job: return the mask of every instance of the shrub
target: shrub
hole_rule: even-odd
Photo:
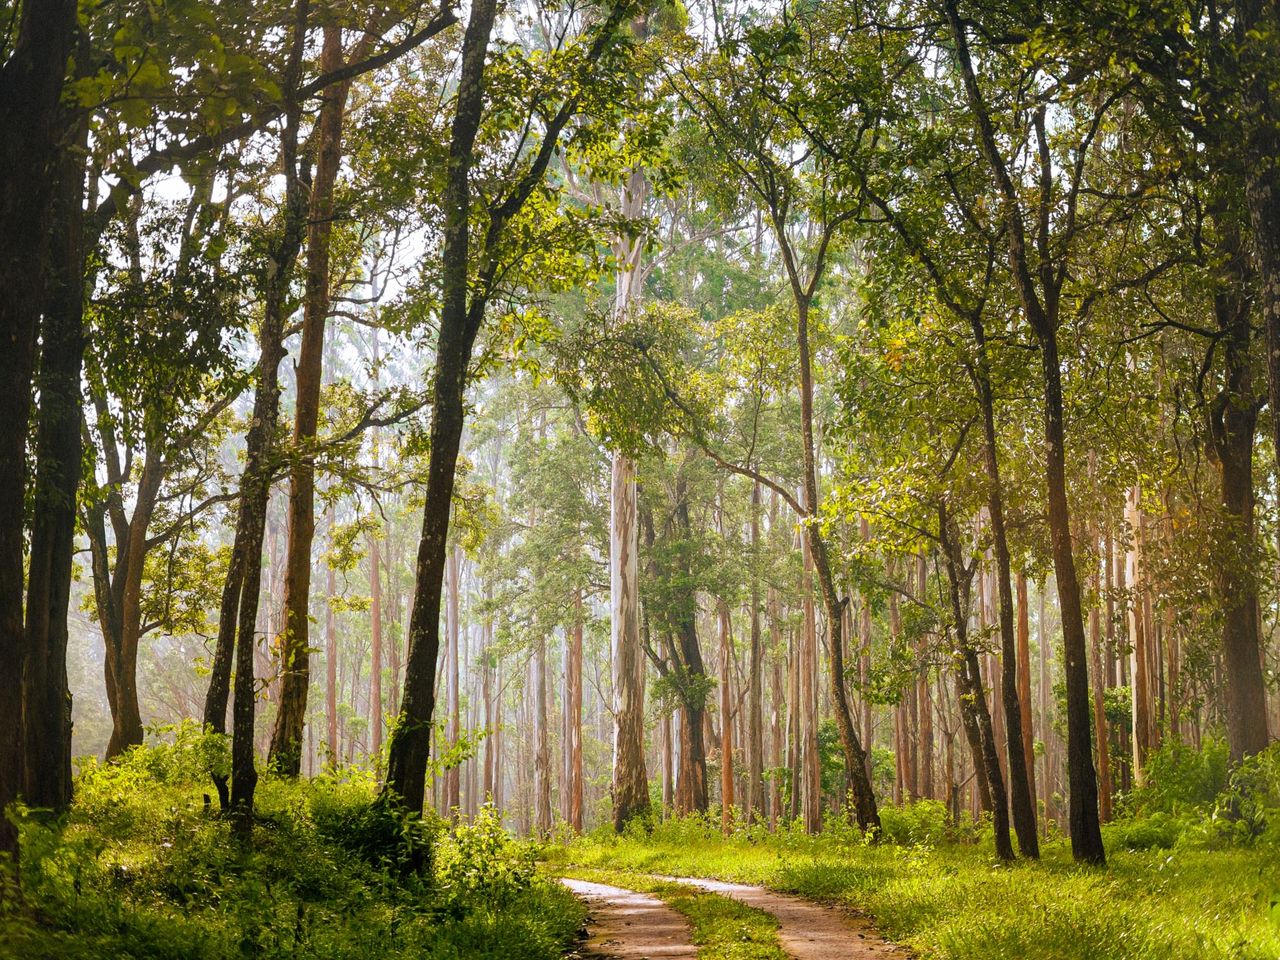
[[[936,800],[922,800],[899,807],[887,806],[880,808],[882,838],[888,842],[903,846],[932,846],[942,843],[948,836],[947,812],[944,803]]]

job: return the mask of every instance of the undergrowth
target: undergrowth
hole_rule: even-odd
[[[266,776],[259,786],[253,843],[246,849],[233,842],[227,821],[206,809],[207,767],[219,748],[194,728],[181,728],[165,743],[136,749],[116,764],[89,764],[77,779],[75,804],[65,822],[48,824],[35,817],[20,818],[21,851],[17,875],[0,868],[0,957],[16,960],[126,958],[165,960],[237,960],[241,958],[428,958],[432,960],[546,960],[561,956],[580,928],[584,911],[566,891],[536,874],[530,847],[510,839],[491,810],[483,811],[473,824],[452,829],[440,821],[411,819],[376,802],[372,778],[357,772],[296,782]],[[411,862],[428,864],[422,873],[407,868]]]

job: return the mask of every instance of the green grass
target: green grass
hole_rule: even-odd
[[[1280,861],[1273,849],[1113,851],[1107,869],[1091,869],[1074,866],[1065,841],[1049,842],[1043,862],[999,866],[993,860],[988,845],[940,843],[933,846],[865,845],[849,836],[813,837],[788,832],[775,836],[752,830],[724,840],[715,824],[690,820],[662,824],[650,836],[592,837],[543,851],[555,869],[580,866],[716,878],[767,885],[777,890],[846,903],[873,916],[885,936],[912,947],[921,957],[954,960],[1219,960],[1274,960],[1280,956],[1280,930],[1270,904],[1280,890]]]
[[[535,871],[531,847],[510,840],[492,817],[451,832],[438,822],[414,834],[434,852],[425,877],[406,871],[396,859],[404,841],[405,822],[369,806],[373,788],[369,780],[261,781],[252,848],[244,850],[232,840],[226,820],[203,811],[204,768],[193,747],[185,758],[165,758],[163,750],[142,751],[119,764],[89,770],[77,783],[77,798],[67,823],[52,828],[24,823],[18,893],[11,872],[0,864],[0,958],[8,960],[238,960],[242,958],[318,958],[336,960],[555,960],[574,943],[586,912],[576,898]]]
[[[786,960],[787,955],[780,948],[777,937],[778,923],[771,915],[724,896],[681,884],[660,880],[646,874],[616,869],[570,867],[556,871],[559,875],[616,886],[657,896],[689,920],[692,930],[692,942],[697,945],[699,960]]]

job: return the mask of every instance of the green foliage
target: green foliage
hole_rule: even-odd
[[[954,834],[948,822],[948,815],[945,804],[936,800],[921,800],[900,806],[886,805],[880,809],[881,825],[881,836],[884,841],[905,847],[916,846],[933,846],[943,843]]]
[[[528,849],[504,837],[492,815],[451,835],[440,821],[414,821],[376,801],[369,779],[327,777],[308,782],[264,778],[258,793],[258,821],[249,850],[231,840],[228,822],[204,809],[202,763],[221,746],[191,725],[163,732],[163,743],[136,748],[113,765],[90,765],[77,783],[77,800],[65,825],[21,816],[21,899],[0,895],[0,958],[11,960],[118,957],[194,960],[320,957],[348,960],[366,957],[447,960],[555,960],[572,943],[582,919],[582,909],[566,891],[534,875]],[[404,864],[427,848],[437,852],[435,874],[403,870]]]

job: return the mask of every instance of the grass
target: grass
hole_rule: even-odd
[[[290,782],[268,777],[260,784],[253,844],[247,851],[232,841],[226,820],[203,811],[204,765],[190,744],[175,757],[163,749],[141,750],[118,765],[90,768],[77,782],[77,798],[67,822],[50,827],[25,821],[17,889],[12,873],[0,864],[0,957],[4,960],[239,960],[243,958],[323,958],[327,960],[554,960],[574,943],[586,912],[570,893],[536,873],[531,847],[510,840],[492,816],[453,831],[436,822],[416,831],[402,819],[370,806],[372,783],[358,778]],[[433,854],[425,877],[403,869],[406,837]]]
[[[760,884],[814,898],[844,902],[873,916],[884,935],[915,950],[921,957],[953,960],[1172,960],[1274,960],[1280,956],[1280,930],[1272,904],[1280,888],[1280,861],[1273,848],[1204,850],[1182,849],[1129,852],[1114,849],[1106,869],[1079,868],[1072,861],[1065,841],[1048,842],[1042,863],[995,864],[988,844],[866,845],[849,835],[811,837],[788,831],[775,836],[754,829],[723,839],[716,823],[693,819],[659,824],[650,835],[594,836],[543,851],[555,868],[588,867],[706,877]]]
[[[692,942],[697,945],[699,960],[786,960],[787,956],[779,946],[777,937],[778,923],[771,915],[724,896],[685,885],[657,879],[646,874],[623,870],[579,867],[556,871],[561,875],[620,887],[657,896],[690,921]]]

